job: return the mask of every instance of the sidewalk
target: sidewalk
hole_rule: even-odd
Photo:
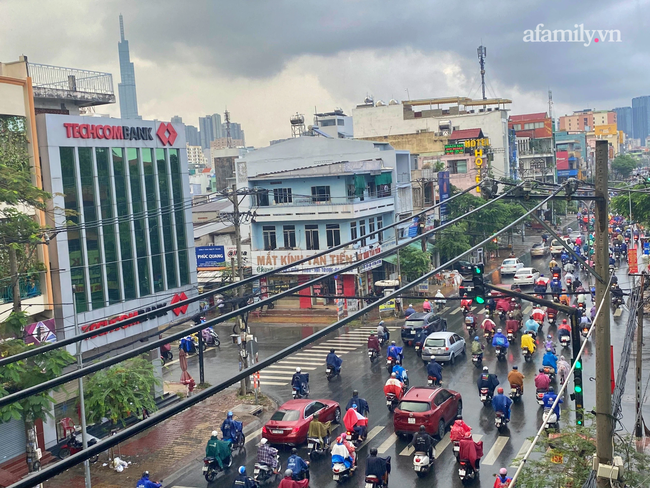
[[[120,474],[108,466],[108,453],[100,455],[99,461],[91,466],[91,480],[93,488],[115,488],[134,487],[136,482],[145,470],[149,471],[153,480],[166,480],[176,472],[193,464],[193,461],[203,458],[206,444],[213,430],[218,430],[221,436],[220,426],[228,411],[240,404],[255,404],[251,395],[245,398],[238,397],[235,389],[228,389],[195,406],[132,438],[115,448],[115,455],[132,464]],[[85,488],[83,465],[79,465],[44,483],[46,488]],[[263,419],[248,414],[235,417],[244,423],[244,433],[249,434],[262,427]],[[259,403],[264,407],[262,417],[267,418],[276,407],[274,401],[262,396]]]

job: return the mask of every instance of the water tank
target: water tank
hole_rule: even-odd
[[[374,102],[374,100],[372,96],[366,96],[364,100],[364,103],[367,104],[373,104]]]
[[[398,105],[399,103],[396,99],[392,99],[389,101],[389,105]]]
[[[292,116],[291,115],[290,121],[292,125],[303,125],[304,123],[304,116],[298,113]]]
[[[386,106],[385,102],[381,100],[380,100],[376,102],[375,106],[378,107],[382,106]]]

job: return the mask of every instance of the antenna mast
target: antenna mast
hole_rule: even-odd
[[[121,13],[120,12],[119,19],[120,27],[120,31],[121,41],[124,41],[125,39],[124,28],[123,17]]]
[[[226,130],[226,138],[227,148],[231,148],[232,146],[232,141],[230,123],[230,114],[228,110],[226,109],[224,114],[225,118]]]
[[[482,45],[477,48],[477,52],[480,66],[481,70],[480,71],[481,77],[482,95],[482,99],[484,100],[488,99],[486,97],[485,72],[486,47]]]

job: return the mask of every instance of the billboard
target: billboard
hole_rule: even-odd
[[[601,135],[613,135],[617,134],[617,124],[615,123],[613,124],[597,125],[594,127],[594,131],[596,136]]]
[[[450,183],[450,175],[449,171],[438,172],[439,195],[441,203],[449,199],[450,197],[451,186]],[[440,219],[442,223],[447,220],[450,213],[448,205],[441,205],[440,210]]]
[[[226,259],[225,258],[224,246],[201,246],[195,248],[196,254],[197,268],[201,268],[220,267],[224,265]]]
[[[556,154],[556,166],[557,170],[568,170],[569,168],[568,155],[568,151],[557,151]]]
[[[48,319],[46,320],[30,324],[26,326],[24,332],[26,344],[33,344],[40,345],[40,344],[56,342],[55,325],[55,319]]]

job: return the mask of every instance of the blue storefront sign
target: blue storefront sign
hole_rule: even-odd
[[[438,178],[440,201],[441,203],[450,198],[450,175],[449,171],[438,172]],[[441,205],[440,210],[440,218],[441,222],[446,221],[450,213],[448,205]]]
[[[200,247],[195,247],[196,253],[197,268],[220,267],[225,263],[225,257],[224,246],[204,246]]]
[[[572,169],[574,170],[557,170],[557,176],[560,177],[574,177],[578,175],[578,170],[576,169]]]

